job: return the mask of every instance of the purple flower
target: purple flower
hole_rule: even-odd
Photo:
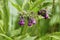
[[[46,10],[40,10],[38,13],[38,15],[40,15],[44,17],[46,19],[49,17]]]
[[[45,17],[45,19],[49,18],[48,14],[46,12]]]
[[[32,20],[30,18],[28,21],[28,26],[32,26]]]
[[[32,23],[28,23],[28,26],[32,26]]]
[[[21,19],[19,22],[20,25],[23,26],[25,24],[24,19]]]
[[[36,24],[36,20],[33,18],[29,18],[28,22],[28,26],[32,26],[32,24]]]
[[[34,24],[36,24],[36,21],[33,17],[32,22]]]
[[[38,15],[44,15],[46,12],[46,10],[40,10],[39,12],[38,10]]]

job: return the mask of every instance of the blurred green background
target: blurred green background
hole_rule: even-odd
[[[60,0],[0,0],[0,40],[60,40]],[[45,9],[45,7],[48,12],[50,18],[48,19],[44,19],[40,17],[42,16],[36,17],[38,18],[35,17],[37,21],[37,23],[31,27],[28,26],[27,23],[27,19],[25,18],[26,24],[25,22],[26,26],[25,24],[23,27],[18,24],[18,23],[20,19],[19,16],[20,18],[20,13],[26,13],[28,16],[31,11],[35,12],[34,13],[33,17],[35,15],[37,15],[38,11],[42,9]],[[28,17],[26,16],[26,14],[25,17]]]

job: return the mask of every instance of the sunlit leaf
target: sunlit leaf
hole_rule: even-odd
[[[11,37],[19,35],[21,32],[21,28],[11,31],[11,36],[10,34]]]
[[[26,33],[23,37],[23,35],[16,38],[15,40],[35,40],[36,37],[32,37],[27,34]]]
[[[12,2],[13,1],[10,1],[13,6],[19,11],[21,11],[22,10],[20,6],[20,5],[17,4]]]
[[[6,38],[7,40],[11,40],[13,39],[5,35],[0,33],[0,36],[2,36]]]

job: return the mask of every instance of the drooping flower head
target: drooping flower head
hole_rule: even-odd
[[[38,10],[38,15],[42,15],[46,14],[46,10],[40,10],[39,12]]]
[[[33,26],[31,25],[36,24],[36,20],[33,18],[29,18],[28,22],[28,26]]]
[[[33,18],[32,19],[32,23],[35,24],[36,24],[36,20]]]
[[[48,14],[46,13],[44,17],[45,19],[49,18]]]
[[[25,18],[21,17],[19,23],[19,25],[23,26],[25,23],[24,19]]]
[[[32,26],[32,19],[30,17],[28,20],[28,26]]]
[[[45,10],[40,10],[39,12],[38,10],[38,15],[40,15],[44,17],[46,19],[49,17],[47,11]]]

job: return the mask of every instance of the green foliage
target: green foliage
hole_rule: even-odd
[[[0,10],[0,19],[2,19],[2,15],[1,17],[2,12]]]
[[[2,7],[0,11],[0,40],[60,40],[60,11],[59,11],[60,9],[59,8],[60,8],[60,3],[59,0],[58,0],[58,2],[55,2],[55,0],[53,0],[53,3],[52,0],[50,1],[49,0],[15,0],[13,1],[13,0],[1,0],[3,5],[0,5]],[[35,19],[36,19],[37,23],[34,25],[31,26],[30,28],[27,24],[28,23],[28,20],[27,20],[26,16],[29,16],[30,14],[29,14],[32,11],[34,12],[34,15],[31,16],[35,16],[36,15],[37,16],[38,11],[42,9],[45,9],[45,8],[50,9],[46,11],[50,11],[50,12],[48,12],[48,13],[50,17],[49,17],[49,19],[44,19],[44,18],[42,18],[41,16],[35,17]],[[26,12],[27,15],[25,15],[25,25],[24,26],[21,26],[18,23],[20,19],[20,16],[22,16],[20,15],[21,12],[22,14]],[[17,9],[17,11],[13,10],[14,12],[16,12],[16,13],[10,12],[10,9],[12,10],[13,9],[13,7]],[[12,16],[12,13],[13,13],[13,15],[15,15],[15,16]],[[8,4],[11,3],[11,5]],[[13,22],[13,23],[10,23],[10,22]],[[10,8],[8,7],[11,6]],[[10,17],[12,18],[10,19]],[[15,1],[17,1],[15,2]],[[59,4],[57,5],[57,4]],[[11,6],[11,5],[13,5]],[[11,8],[12,7],[12,9]],[[19,11],[17,12],[17,11]],[[16,15],[16,14],[18,14]],[[59,24],[57,25],[57,24]],[[13,6],[13,7],[12,6]],[[50,8],[51,7],[51,8]],[[51,14],[50,14],[51,13]],[[12,17],[11,16],[12,16]],[[55,28],[55,29],[54,29]],[[57,31],[57,32],[56,32]]]
[[[60,21],[60,17],[59,14],[56,14],[51,18],[50,25],[53,25],[57,23],[60,23],[59,19]]]
[[[11,4],[16,8],[17,8],[18,11],[21,11],[21,8],[18,4],[14,3],[11,1]]]
[[[9,10],[8,5],[8,0],[4,1],[6,0],[2,0],[3,5],[0,6],[2,6],[1,10],[2,12],[1,16],[2,20],[1,18],[2,22],[0,24],[0,30],[1,30],[0,34],[1,32],[0,36],[5,36],[7,38],[9,38],[4,35],[5,34],[7,34],[9,30],[8,31],[9,23],[9,12],[8,8]],[[2,25],[2,23],[3,23],[3,24]]]

